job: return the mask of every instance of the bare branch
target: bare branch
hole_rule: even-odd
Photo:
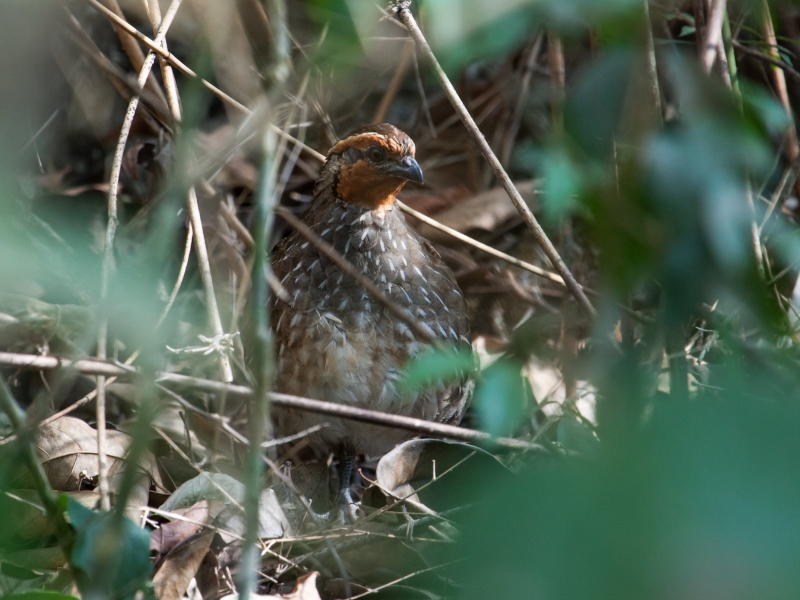
[[[409,417],[353,407],[346,405],[273,392],[269,394],[271,403],[277,406],[355,420],[383,426],[398,428],[423,434],[481,443],[493,443],[503,448],[545,450],[542,446],[511,438],[495,438],[485,432]],[[0,365],[49,370],[62,368],[71,369],[83,374],[113,376],[121,378],[136,378],[140,373],[139,369],[94,359],[74,360],[52,356],[45,356],[0,352]],[[253,397],[253,390],[247,387],[172,373],[159,372],[155,374],[157,384],[191,389],[195,391],[241,398],[248,400]]]

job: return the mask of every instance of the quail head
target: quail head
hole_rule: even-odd
[[[274,297],[270,310],[277,355],[276,391],[364,408],[454,424],[460,421],[472,387],[468,379],[411,394],[399,392],[398,383],[410,358],[430,347],[408,327],[295,231],[278,244],[273,254],[273,269],[288,294],[288,302]],[[408,135],[388,123],[380,123],[357,129],[332,147],[316,183],[312,201],[302,221],[384,291],[392,301],[408,310],[431,335],[449,344],[469,349],[469,329],[465,302],[452,273],[429,242],[411,230],[394,200],[407,181],[423,182],[423,174],[415,158],[415,145]],[[290,435],[324,422],[326,426],[308,436],[309,445],[323,453],[335,452],[340,460],[341,502],[350,503],[349,487],[353,455],[381,456],[412,435],[408,431],[276,407],[273,416],[276,435]]]

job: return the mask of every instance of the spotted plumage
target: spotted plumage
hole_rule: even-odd
[[[277,355],[277,391],[386,412],[451,423],[459,423],[471,388],[467,380],[408,396],[398,392],[398,381],[410,358],[428,347],[414,332],[297,233],[292,233],[277,246],[273,255],[273,269],[288,294],[289,302],[274,298],[271,316]],[[414,158],[414,144],[408,136],[389,124],[377,124],[357,130],[332,147],[314,190],[314,199],[302,220],[394,301],[409,310],[432,336],[452,344],[469,348],[469,333],[465,303],[451,272],[431,245],[408,226],[394,199],[407,180],[422,181],[422,173]],[[411,435],[405,431],[308,413],[276,409],[273,416],[277,435],[289,435],[325,421],[329,425],[309,436],[310,445],[323,452],[347,450],[372,456],[382,455]]]

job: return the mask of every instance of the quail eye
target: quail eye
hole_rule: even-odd
[[[383,162],[386,158],[386,154],[384,150],[380,148],[376,147],[371,147],[368,151],[368,156],[369,160],[376,163]]]

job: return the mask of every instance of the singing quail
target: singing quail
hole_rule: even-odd
[[[424,419],[457,424],[461,419],[472,386],[468,380],[409,395],[398,392],[398,381],[410,358],[430,347],[408,327],[295,231],[278,244],[273,253],[273,270],[288,293],[289,303],[274,297],[271,308],[271,323],[274,331],[277,357],[276,390],[285,393]],[[423,182],[423,174],[415,158],[415,146],[409,136],[390,124],[382,123],[359,128],[337,143],[329,152],[303,222],[382,289],[391,300],[409,310],[432,335],[451,345],[469,348],[469,330],[465,302],[452,273],[429,242],[413,232],[394,200],[407,181]],[[288,435],[324,422],[328,425],[307,437],[311,446],[322,453],[336,452],[340,462],[341,503],[352,503],[349,490],[353,455],[381,456],[412,435],[407,431],[275,407],[273,416],[276,435]]]

